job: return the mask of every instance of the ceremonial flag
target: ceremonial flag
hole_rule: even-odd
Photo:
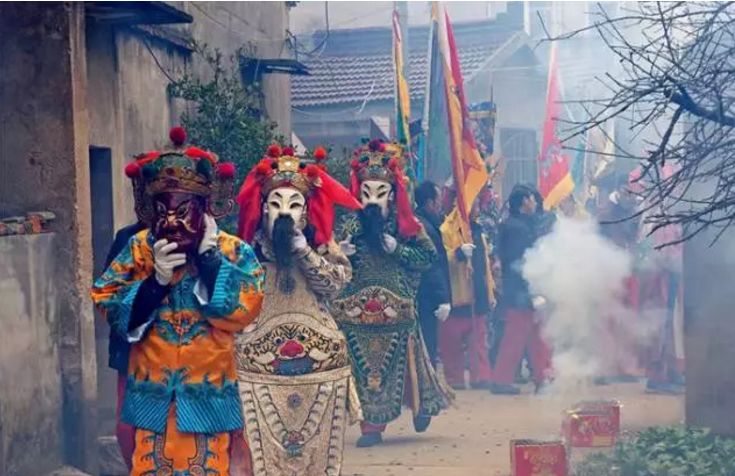
[[[477,148],[470,124],[463,88],[463,81],[457,49],[452,27],[446,9],[437,2],[432,2],[432,37],[430,77],[429,123],[427,151],[429,155],[428,160],[435,161],[451,159],[451,170],[455,186],[457,199],[456,205],[460,218],[460,230],[465,240],[471,240],[471,233],[469,223],[469,213],[475,199],[488,180],[489,176],[484,162]],[[449,154],[441,155],[443,151]]]
[[[556,42],[551,42],[547,89],[546,110],[543,131],[543,138],[539,160],[539,173],[538,178],[539,190],[544,200],[544,206],[547,210],[555,207],[574,190],[574,183],[570,170],[570,157],[562,151],[561,142],[556,131],[557,119],[561,109],[559,103],[560,98],[558,73],[556,53],[557,47]]]
[[[410,99],[409,90],[405,74],[403,51],[404,51],[403,38],[401,27],[401,21],[397,7],[393,12],[393,51],[395,82],[396,124],[396,139],[403,147],[407,152],[410,147],[410,135],[409,128],[410,106]]]

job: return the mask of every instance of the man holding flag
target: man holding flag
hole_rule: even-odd
[[[464,387],[463,360],[459,351],[462,339],[471,333],[470,354],[471,383],[475,386],[489,386],[490,373],[483,315],[494,305],[494,287],[490,270],[487,246],[478,224],[471,225],[470,213],[477,198],[490,178],[474,138],[465,98],[460,63],[452,27],[446,10],[436,2],[432,4],[432,39],[427,117],[431,117],[428,140],[429,158],[444,160],[448,155],[451,159],[451,168],[456,196],[454,208],[441,228],[443,238],[450,262],[452,301],[457,314],[441,326],[440,351],[449,383],[456,387]]]

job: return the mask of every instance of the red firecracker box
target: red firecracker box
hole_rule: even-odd
[[[512,476],[567,476],[568,465],[566,449],[562,441],[555,441],[518,440],[512,440],[510,444]]]
[[[584,448],[595,447],[609,447],[614,446],[620,431],[621,421],[620,410],[621,406],[618,401],[588,401],[579,403],[567,412],[562,427],[562,433],[567,443],[572,447]]]

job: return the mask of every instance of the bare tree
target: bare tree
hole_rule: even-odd
[[[592,13],[593,22],[587,27],[557,36],[546,35],[548,40],[557,41],[581,35],[598,35],[619,63],[619,72],[597,76],[607,92],[601,96],[571,101],[586,112],[585,118],[566,122],[565,141],[612,120],[627,127],[637,140],[639,150],[633,150],[629,143],[617,144],[615,156],[641,161],[643,173],[639,183],[646,206],[642,213],[653,230],[672,224],[683,226],[683,241],[709,227],[726,228],[735,222],[735,72],[735,5],[731,2],[626,2],[617,14],[610,14],[605,4],[597,4]],[[666,163],[674,164],[674,172],[669,176],[661,172]]]

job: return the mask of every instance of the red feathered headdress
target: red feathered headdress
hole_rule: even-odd
[[[410,238],[416,236],[421,229],[421,225],[414,215],[407,189],[408,179],[403,172],[400,159],[402,151],[398,144],[386,144],[379,140],[373,139],[365,146],[356,150],[351,164],[350,185],[351,194],[358,200],[360,196],[360,184],[366,180],[380,180],[391,184],[394,188],[397,217],[397,225],[400,236],[404,238]]]
[[[293,151],[286,148],[285,151],[276,145],[269,147],[267,152],[268,156],[259,162],[248,174],[238,196],[238,202],[240,206],[240,215],[238,233],[241,238],[251,243],[262,219],[262,201],[267,194],[275,188],[290,187],[297,189],[306,197],[309,223],[315,228],[315,242],[316,246],[328,243],[332,238],[334,219],[334,205],[338,205],[354,210],[361,208],[360,204],[345,187],[330,176],[322,167],[313,164],[307,165],[293,155]],[[291,155],[279,155],[287,151]]]

